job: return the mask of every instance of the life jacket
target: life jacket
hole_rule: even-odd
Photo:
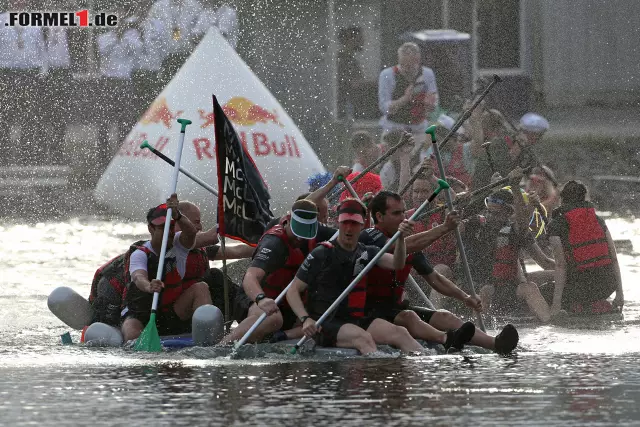
[[[585,204],[567,209],[560,210],[568,225],[568,231],[566,235],[562,237],[565,250],[565,255],[569,268],[574,272],[581,272],[591,270],[611,264],[612,260],[609,253],[609,247],[605,231],[599,223],[593,206],[589,204]]]
[[[457,246],[454,233],[449,233],[433,242],[423,251],[431,265],[443,264],[453,268],[456,261],[457,255]],[[434,213],[429,217],[417,222],[414,227],[414,233],[418,233],[430,230],[439,225],[444,224],[445,215],[444,211]],[[408,217],[412,215],[415,209],[406,212]]]
[[[424,72],[421,67],[420,73],[416,81],[411,82],[405,78],[403,74],[401,74],[398,66],[393,66],[393,72],[395,79],[395,85],[392,96],[393,101],[403,97],[407,88],[410,84],[414,84],[414,88],[422,85],[422,90],[418,93],[414,93],[411,98],[411,102],[401,107],[395,112],[387,115],[388,120],[396,123],[409,124],[417,124],[421,123],[427,119],[426,103],[427,93],[426,83],[423,79]]]
[[[493,255],[494,261],[492,271],[492,277],[495,285],[499,285],[512,284],[518,280],[518,263],[519,257],[518,250],[513,243],[513,239],[514,231],[511,225],[507,225],[501,228],[495,239],[495,245],[493,251]]]
[[[165,256],[163,267],[162,282],[164,283],[164,287],[161,292],[158,304],[158,311],[164,312],[169,311],[180,295],[194,284],[203,280],[205,274],[209,267],[208,257],[204,248],[199,248],[190,251],[187,257],[184,277],[180,276],[177,266],[177,260],[175,256]],[[142,245],[137,248],[146,254],[147,258],[147,270],[150,281],[156,277],[159,261],[159,257],[148,248]],[[125,274],[128,279],[128,291],[127,295],[132,298],[143,292],[131,280],[130,264],[126,263]]]
[[[325,241],[319,244],[328,249],[319,274],[315,281],[309,287],[309,310],[315,314],[324,313],[362,270],[369,260],[362,255],[367,253],[364,245],[358,244],[352,258],[346,260],[342,260],[340,264],[336,266],[335,257],[335,248],[333,244]],[[332,315],[342,319],[351,318],[357,319],[365,317],[365,308],[367,293],[368,275],[365,275],[355,286],[334,312]],[[342,273],[347,263],[351,274],[345,277]]]
[[[140,248],[146,241],[137,241],[124,253],[113,258],[98,268],[95,273],[92,281],[89,298],[89,303],[92,305],[93,313],[92,323],[96,322],[100,322],[112,325],[118,325],[120,320],[120,313],[123,307],[123,302],[127,292],[127,285],[130,281],[130,277],[127,270],[131,253]],[[108,292],[106,296],[98,293],[98,283],[105,278],[112,288],[113,292]]]
[[[367,276],[367,305],[376,304],[374,305],[387,304],[392,305],[401,303],[404,297],[405,283],[411,271],[412,265],[413,254],[409,254],[404,268],[400,270],[391,270],[382,268],[378,266],[373,266]],[[388,253],[393,253],[394,247],[388,249]],[[377,232],[382,233],[378,228],[374,228]]]
[[[304,262],[305,256],[299,248],[292,245],[287,235],[285,227],[286,223],[291,218],[285,215],[278,224],[266,231],[260,240],[261,240],[267,235],[276,236],[284,243],[288,250],[288,255],[284,266],[273,272],[263,279],[261,286],[266,297],[275,300],[294,278],[301,264]],[[316,243],[315,238],[308,242],[310,252],[315,247]],[[288,303],[285,298],[281,303],[283,307],[289,307]]]

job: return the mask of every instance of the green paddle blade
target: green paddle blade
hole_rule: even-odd
[[[134,351],[160,352],[162,348],[160,337],[157,329],[156,322],[156,313],[151,313],[151,315],[148,323],[137,340],[134,346]]]

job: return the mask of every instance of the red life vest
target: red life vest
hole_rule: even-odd
[[[511,224],[501,228],[496,238],[494,249],[494,261],[492,273],[494,284],[499,285],[513,284],[518,278],[518,264],[519,256],[518,251],[512,240],[513,230]]]
[[[422,79],[424,73],[421,67],[417,82],[410,82],[401,74],[397,64],[393,69],[395,80],[395,86],[392,95],[392,99],[396,100],[402,97],[410,84],[414,84],[414,87],[422,86],[422,90],[418,93],[414,93],[411,97],[411,102],[401,107],[394,113],[388,114],[387,118],[391,121],[404,124],[419,124],[427,119],[426,101],[427,97],[427,90],[426,83]]]
[[[304,262],[305,256],[299,248],[292,245],[286,233],[285,226],[290,217],[286,216],[281,219],[279,223],[265,232],[261,239],[268,235],[276,236],[285,244],[288,250],[288,255],[284,266],[273,272],[263,279],[261,286],[266,297],[275,300],[294,278],[300,265]],[[315,238],[308,242],[310,252],[315,246]],[[288,303],[285,298],[281,303],[283,307],[289,307]]]
[[[565,211],[563,215],[567,222],[568,226],[568,234],[563,238],[565,246],[565,257],[571,269],[580,272],[589,270],[611,264],[612,260],[609,253],[609,247],[605,232],[598,221],[595,210],[592,206],[582,206]]]
[[[164,287],[160,294],[159,307],[159,311],[168,311],[184,291],[188,289],[195,283],[202,281],[209,265],[206,252],[202,247],[189,252],[186,263],[185,275],[182,278],[178,272],[176,258],[172,257],[165,258],[162,280]],[[158,267],[159,257],[145,246],[140,246],[139,249],[147,255],[147,269],[150,279],[155,277]],[[127,263],[126,274],[130,277],[129,266]]]
[[[404,297],[405,283],[410,273],[412,266],[413,254],[409,254],[404,268],[400,270],[391,270],[382,268],[376,265],[370,271],[367,276],[367,300],[369,303],[382,304],[386,303],[390,305],[401,303]],[[394,247],[388,249],[388,253],[393,253]],[[383,232],[376,227],[381,234]]]
[[[450,267],[454,266],[457,256],[457,246],[454,233],[449,233],[433,242],[423,251],[427,257],[430,264],[434,266],[439,264],[443,264]],[[443,224],[445,216],[444,211],[440,211],[433,214],[427,218],[417,222],[414,227],[414,232],[417,233],[430,230],[439,225]],[[411,216],[415,210],[414,209],[407,212],[407,217]]]
[[[344,277],[340,274],[342,270],[332,263],[333,253],[335,247],[332,243],[324,241],[319,244],[329,249],[325,262],[318,277],[318,284],[314,283],[309,290],[312,309],[315,314],[324,313],[335,300],[346,288],[357,275],[361,271],[357,265],[353,265],[354,269],[351,273],[349,277]],[[339,317],[361,318],[365,316],[365,308],[367,293],[368,275],[365,275],[356,285],[351,291],[348,296],[338,307],[335,312]],[[364,245],[358,245],[355,255],[358,263],[363,252]],[[349,280],[345,285],[345,279]]]

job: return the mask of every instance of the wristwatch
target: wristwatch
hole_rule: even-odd
[[[266,295],[263,293],[259,293],[255,298],[254,302],[258,305],[260,301],[266,298]]]
[[[307,315],[304,316],[301,316],[299,319],[302,325],[305,321],[309,318],[311,317]]]

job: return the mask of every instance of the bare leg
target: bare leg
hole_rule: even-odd
[[[144,325],[139,320],[132,317],[127,317],[123,323],[121,329],[123,336],[125,342],[138,338],[144,329]]]
[[[373,321],[367,330],[371,335],[376,343],[392,345],[405,352],[424,352],[424,348],[411,336],[406,328],[398,326],[379,318]]]
[[[293,327],[293,328],[286,331],[284,331],[288,339],[297,339],[302,338],[303,335],[301,326],[299,325],[298,325]]]
[[[533,282],[542,284],[546,282],[550,282],[554,280],[554,276],[555,272],[554,270],[544,270],[540,271],[528,272],[528,279]]]
[[[375,352],[377,348],[374,340],[370,333],[353,324],[345,324],[339,329],[336,340],[336,347],[347,348],[355,348],[363,355]]]
[[[442,330],[448,330],[460,328],[464,322],[459,318],[450,312],[443,310],[439,310],[438,312],[434,313],[430,320],[429,324],[435,328]],[[493,350],[495,349],[495,338],[490,336],[478,329],[476,331],[470,342],[470,344]]]
[[[412,337],[444,344],[446,341],[446,333],[438,330],[428,323],[422,321],[418,315],[413,311],[409,310],[401,311],[395,318],[393,322],[397,325],[406,328]]]
[[[551,319],[550,308],[536,284],[532,282],[526,282],[518,285],[516,293],[517,297],[525,300],[530,310],[543,322],[547,323]]]
[[[208,285],[204,282],[198,282],[191,286],[179,296],[173,306],[175,312],[181,320],[186,320],[190,319],[197,308],[203,305],[211,305],[212,303]]]
[[[247,318],[242,321],[231,333],[223,338],[220,343],[223,344],[227,344],[241,339],[244,335],[253,325],[264,312],[254,303],[253,303],[249,309]],[[252,334],[247,341],[252,343],[261,341],[265,335],[277,331],[282,327],[283,322],[282,313],[279,311],[269,316],[268,316]]]

